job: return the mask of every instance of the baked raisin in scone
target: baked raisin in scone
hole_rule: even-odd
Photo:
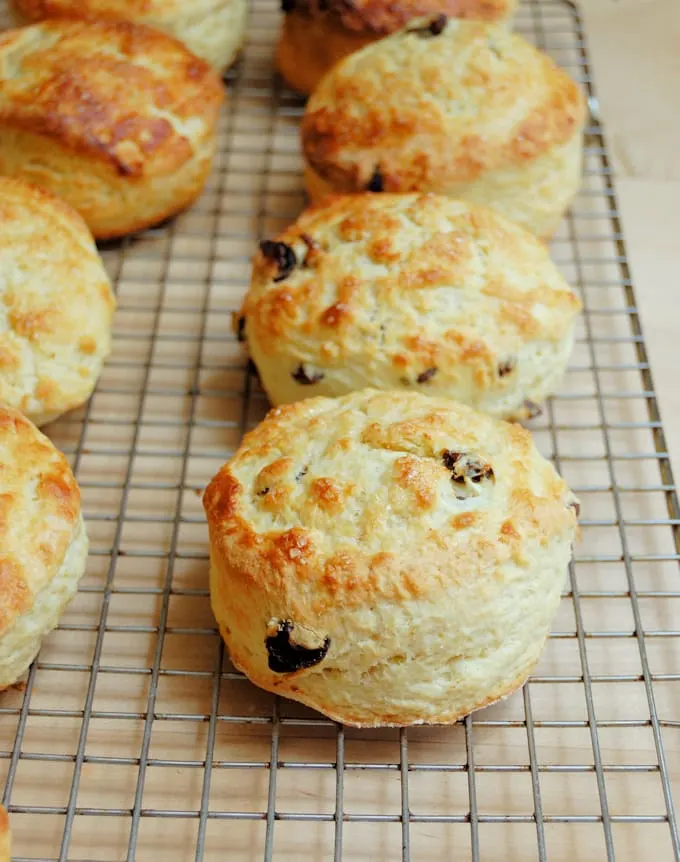
[[[577,502],[562,479],[536,449],[529,432],[520,425],[496,420],[451,401],[413,393],[366,390],[337,399],[313,398],[272,410],[208,486],[204,498],[210,533],[212,606],[233,662],[258,686],[312,706],[335,720],[359,726],[447,723],[508,695],[524,683],[538,659],[559,601],[577,529]]]
[[[115,304],[109,281],[91,235],[81,217],[69,206],[45,191],[15,179],[0,177],[0,401],[18,409],[40,426],[87,401],[92,392],[111,347],[111,327]]]
[[[554,265],[544,244],[529,233],[486,208],[436,195],[365,194],[335,197],[306,212],[274,241],[265,241],[255,258],[251,286],[236,324],[241,339],[246,339],[263,385],[274,405],[291,402],[314,395],[336,396],[367,387],[383,389],[414,389],[430,395],[447,396],[501,418],[524,419],[558,386],[571,351],[580,301]]]
[[[51,19],[41,23],[0,33],[0,174],[21,178],[54,192],[79,212],[97,239],[112,238],[147,228],[183,210],[199,196],[207,180],[216,144],[215,130],[224,89],[218,74],[173,38],[150,28],[128,22]]]
[[[345,0],[282,0],[283,20],[276,53],[277,66],[282,76],[292,88],[306,94],[313,92],[321,79],[338,61],[368,44],[397,31],[418,17],[427,16],[431,19],[430,27],[434,32],[447,17],[493,21],[508,25],[517,7],[517,0],[390,0],[354,0],[350,3]],[[55,2],[55,0],[13,0],[25,4],[31,2]],[[67,0],[56,0],[61,4]]]
[[[34,23],[49,18],[99,18],[111,20],[129,20],[159,29],[182,41],[191,52],[222,72],[235,61],[244,42],[248,5],[247,0],[9,0],[10,11],[18,24]]]
[[[306,185],[314,201],[331,192],[433,192],[489,206],[543,238],[552,235],[580,185],[585,101],[577,84],[545,54],[520,37],[497,25],[449,19],[442,28],[437,21],[419,19],[394,35],[366,47],[343,60],[326,75],[310,99],[302,122],[302,144],[307,164]]]
[[[74,594],[85,569],[88,543],[81,512],[79,488],[65,458],[38,429],[16,410],[0,405],[0,690],[12,685],[22,676],[39,651],[42,638],[57,625],[61,613]]]

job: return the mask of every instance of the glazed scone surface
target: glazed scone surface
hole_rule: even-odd
[[[43,635],[55,627],[63,609],[72,596],[84,571],[88,545],[80,509],[80,492],[66,459],[25,417],[10,408],[0,406],[0,690],[17,681],[38,652]]]
[[[357,725],[446,723],[510,693],[525,680],[538,658],[559,599],[576,529],[576,503],[564,482],[535,448],[529,433],[520,426],[491,419],[455,402],[409,393],[385,393],[367,390],[337,399],[315,398],[274,409],[261,425],[246,436],[240,449],[209,485],[203,498],[211,536],[211,603],[234,663],[260,686],[315,707],[336,720]]]
[[[9,6],[16,22],[21,24],[38,22],[48,18],[62,17],[81,18],[89,17],[116,20],[130,20],[160,29],[179,39],[197,56],[205,60],[221,72],[234,61],[243,43],[247,12],[247,0],[148,0],[10,0]]]
[[[56,19],[0,33],[0,173],[26,179],[57,194],[77,209],[98,239],[117,236],[152,225],[189,205],[201,191],[209,172],[215,145],[215,127],[224,89],[217,74],[170,36],[130,22],[90,21]]]
[[[39,426],[86,401],[93,390],[111,346],[111,326],[115,303],[108,278],[89,231],[80,216],[66,204],[44,191],[16,180],[0,177],[0,401],[20,410]]]
[[[502,418],[524,418],[555,388],[568,362],[580,301],[552,263],[546,246],[527,232],[485,208],[435,195],[367,194],[337,197],[305,212],[296,222],[255,256],[251,287],[243,306],[240,328],[272,404],[283,404],[314,395],[336,396],[367,387],[386,389],[416,388],[428,394],[450,397]],[[275,252],[282,247],[292,250],[296,265],[283,270]]]
[[[431,23],[420,19],[401,31],[349,56],[327,74],[309,100],[302,123],[302,144],[308,167],[307,186],[314,200],[331,191],[346,193],[367,190],[394,192],[431,191],[491,206],[541,236],[550,234],[579,186],[581,165],[581,131],[585,117],[584,97],[575,82],[548,57],[519,36],[495,25],[450,19],[438,35],[429,34]]]

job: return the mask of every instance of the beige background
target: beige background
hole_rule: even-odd
[[[680,471],[680,398],[678,350],[680,339],[680,4],[675,0],[586,0],[580,5],[587,22],[591,58],[605,129],[616,167],[618,194],[638,302],[675,472]]]

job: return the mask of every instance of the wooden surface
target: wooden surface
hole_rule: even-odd
[[[9,803],[18,858],[58,859],[70,810],[74,812],[65,860],[125,860],[137,814],[136,861],[193,860],[205,811],[203,858],[209,862],[262,862],[265,842],[273,718],[281,717],[272,862],[323,862],[333,859],[337,729],[308,710],[259,692],[225,666],[218,691],[213,684],[221,653],[207,598],[206,532],[198,494],[246,428],[262,414],[267,404],[253,382],[244,414],[241,351],[230,335],[229,313],[242,296],[255,237],[273,232],[301,207],[296,127],[299,105],[285,96],[273,119],[270,56],[279,13],[271,0],[257,0],[242,75],[222,124],[223,150],[207,192],[194,208],[171,226],[104,257],[120,288],[114,354],[91,405],[48,429],[77,467],[92,545],[88,574],[60,629],[49,638],[29,682],[30,708],[21,716],[26,694],[18,689],[0,697],[0,787],[10,768],[15,736],[24,721],[23,740]],[[469,862],[477,839],[480,862],[540,861],[534,817],[539,789],[548,862],[602,862],[608,825],[617,862],[672,862],[673,856],[641,650],[647,660],[669,776],[680,797],[680,595],[677,563],[643,398],[626,308],[595,151],[590,153],[578,217],[562,226],[554,254],[571,279],[582,278],[588,312],[560,398],[534,426],[538,446],[553,457],[582,498],[583,533],[575,568],[540,665],[526,690],[475,716],[469,727],[415,729],[408,736],[411,859],[415,862]],[[677,445],[680,411],[674,384],[678,281],[677,148],[677,2],[588,0],[588,30],[604,118],[613,141],[621,212],[669,439]],[[397,862],[402,858],[400,745],[397,731],[346,731],[343,862]],[[566,12],[550,13],[543,20],[558,30],[561,62],[577,61]],[[636,635],[629,574],[637,587],[644,642]],[[471,798],[466,739],[472,743],[475,798]],[[528,0],[522,18],[528,23],[541,4]],[[611,817],[603,824],[602,795]],[[205,762],[214,764],[206,785]]]
[[[680,8],[677,0],[588,0],[581,5],[588,27],[588,38],[602,114],[617,174],[617,187],[630,261],[633,269],[636,291],[668,440],[676,473],[680,470],[680,388],[678,384],[677,344],[680,337],[680,157]]]

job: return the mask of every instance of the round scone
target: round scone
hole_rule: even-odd
[[[90,21],[56,19],[0,33],[0,174],[20,177],[55,193],[78,210],[97,239],[111,238],[149,227],[186,208],[201,192],[209,174],[215,146],[215,128],[224,90],[218,75],[177,41],[163,33],[128,22]]]
[[[275,241],[264,241],[255,259],[251,286],[238,321],[239,335],[246,338],[264,388],[275,406],[315,395],[337,396],[367,387],[387,390],[409,388],[454,399],[501,418],[524,419],[533,414],[538,404],[555,391],[570,356],[580,301],[554,265],[544,244],[533,235],[486,208],[436,195],[365,194],[334,197],[307,211]]]
[[[518,0],[397,0],[353,0],[352,4],[344,0],[282,0],[283,20],[277,48],[276,61],[281,75],[293,89],[306,94],[313,92],[321,79],[338,61],[368,44],[397,31],[418,17],[444,15],[456,18],[503,22],[508,24],[517,6]]]
[[[85,402],[91,395],[111,346],[111,327],[115,303],[108,278],[90,233],[80,216],[68,205],[44,191],[18,180],[0,177],[0,401],[18,409],[40,426]]]
[[[74,594],[85,569],[88,543],[81,512],[79,488],[65,458],[38,429],[17,411],[0,405],[0,690],[12,685],[21,677],[37,654],[43,637],[56,626],[64,608]]]
[[[526,428],[490,418],[455,402],[414,393],[366,390],[337,399],[315,398],[273,409],[208,486],[204,498],[210,533],[212,607],[235,666],[261,687],[310,705],[338,721],[359,726],[449,723],[514,691],[523,684],[538,659],[558,604],[577,528],[577,501],[551,465],[538,453]]]
[[[247,0],[9,0],[9,7],[15,21],[19,24],[33,23],[49,18],[100,18],[112,20],[129,20],[159,29],[182,41],[190,51],[221,72],[233,63],[243,45],[248,7]]]
[[[579,86],[546,55],[518,36],[497,25],[460,20],[420,19],[398,33],[370,45],[344,59],[325,76],[307,104],[301,130],[308,192],[314,201],[329,193],[430,191],[489,206],[543,238],[552,235],[580,185],[585,105]]]

